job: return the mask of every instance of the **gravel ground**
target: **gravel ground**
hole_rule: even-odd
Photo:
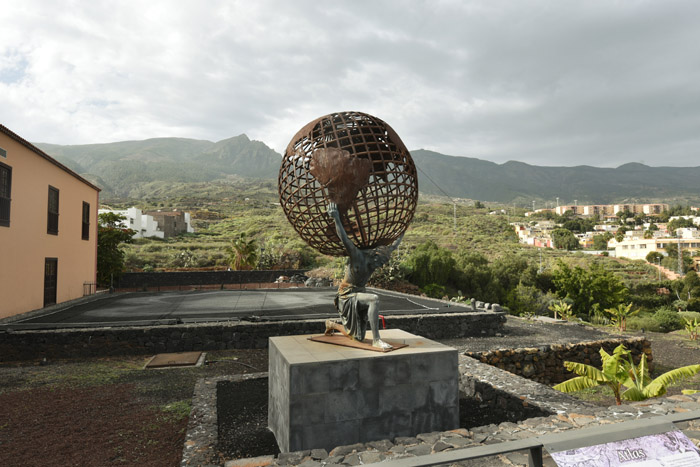
[[[501,336],[491,337],[474,337],[459,339],[448,339],[439,341],[461,351],[477,352],[501,349],[536,347],[544,345],[563,344],[604,339],[615,335],[593,327],[580,324],[572,324],[561,322],[550,322],[535,320],[530,320],[509,316],[504,327],[504,331]]]

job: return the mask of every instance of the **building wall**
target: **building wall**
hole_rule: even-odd
[[[12,168],[10,227],[0,226],[0,318],[6,317],[44,307],[44,267],[46,258],[58,258],[56,303],[60,303],[83,296],[84,282],[94,283],[96,279],[96,256],[98,189],[46,159],[4,132],[0,130],[0,146],[7,151],[7,157],[0,157],[0,161]],[[48,192],[49,186],[59,189],[58,235],[47,234]],[[90,217],[89,240],[82,240],[82,202],[90,203]]]

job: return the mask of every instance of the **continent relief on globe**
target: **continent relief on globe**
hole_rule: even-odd
[[[322,148],[314,151],[309,164],[309,171],[323,187],[326,191],[328,199],[337,205],[339,211],[342,215],[351,207],[360,189],[368,183],[372,165],[368,159],[353,157],[348,151],[335,148]]]

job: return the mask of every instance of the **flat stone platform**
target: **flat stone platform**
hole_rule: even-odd
[[[308,335],[271,337],[269,347],[269,391],[268,422],[282,452],[320,448],[329,450],[339,445],[416,435],[420,433],[453,429],[459,425],[459,387],[456,350],[434,341],[396,329],[382,331],[382,338],[390,343],[405,344],[409,346],[390,352],[383,353],[311,341]]]
[[[8,327],[14,330],[114,326],[150,326],[164,324],[230,321],[269,321],[323,319],[338,316],[333,304],[336,288],[299,288],[203,291],[136,292],[106,294],[100,298],[83,303],[69,304],[29,313],[12,319],[0,321],[0,331]],[[387,316],[444,313],[464,313],[472,310],[469,306],[378,289],[367,289],[380,297],[380,314]]]

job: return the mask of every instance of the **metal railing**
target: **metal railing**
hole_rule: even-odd
[[[83,296],[87,296],[92,295],[96,293],[96,288],[97,286],[95,282],[84,282],[83,287]]]
[[[688,412],[677,413],[660,416],[574,430],[495,444],[465,448],[421,456],[401,458],[374,464],[366,464],[381,467],[418,467],[438,465],[448,465],[463,461],[499,455],[519,451],[529,451],[529,467],[543,467],[543,448],[551,452],[556,452],[650,435],[661,433],[677,429],[673,424],[700,419],[700,410]]]

